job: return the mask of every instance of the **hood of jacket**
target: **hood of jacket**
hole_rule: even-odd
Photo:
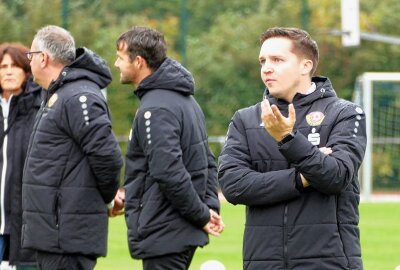
[[[29,76],[26,82],[24,91],[23,92],[24,95],[37,92],[42,90],[41,86],[40,86],[33,81],[33,77],[31,76]]]
[[[164,61],[159,68],[141,82],[136,89],[135,94],[140,98],[147,92],[156,89],[160,90],[165,90],[174,91],[179,93],[183,95],[194,95],[194,87],[195,83],[192,74],[178,62],[172,59],[167,57]]]
[[[52,82],[49,88],[49,93],[53,88],[55,92],[60,85],[79,80],[83,80],[82,79],[91,81],[97,84],[100,88],[104,88],[112,82],[112,76],[110,70],[105,60],[98,55],[92,51],[86,48],[78,48],[76,51],[76,59],[70,64],[65,67],[60,74],[57,80]]]
[[[312,82],[316,83],[316,90],[309,94],[305,94],[297,93],[294,97],[292,102],[295,108],[306,106],[308,106],[318,99],[336,96],[336,93],[332,86],[330,81],[327,77],[317,76],[312,78]],[[279,109],[286,108],[289,103],[284,100],[275,98],[269,95],[267,88],[265,94],[268,98],[271,104],[276,104]]]

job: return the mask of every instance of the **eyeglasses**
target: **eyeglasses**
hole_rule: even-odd
[[[30,51],[25,53],[29,61],[31,61],[33,57],[33,54],[38,53],[42,53],[42,51]]]

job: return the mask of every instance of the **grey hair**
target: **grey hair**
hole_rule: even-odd
[[[73,37],[68,31],[63,28],[53,25],[49,25],[40,29],[37,33],[34,38],[36,41],[37,50],[44,51],[49,54],[49,55],[53,60],[62,64],[67,65],[71,63],[75,60],[76,54],[75,42]]]

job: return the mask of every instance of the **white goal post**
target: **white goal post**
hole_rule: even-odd
[[[373,187],[374,177],[380,180],[375,170],[389,165],[384,163],[391,158],[385,160],[384,156],[399,156],[394,153],[386,154],[383,152],[388,150],[387,145],[391,145],[397,152],[400,147],[400,141],[399,130],[400,122],[398,122],[400,115],[400,108],[397,109],[398,103],[400,99],[400,72],[367,72],[358,77],[356,83],[353,100],[364,109],[366,116],[367,144],[366,152],[362,166],[360,170],[360,179],[362,186],[362,198],[364,201],[379,200],[400,200],[400,195],[396,195],[396,191],[400,191],[400,186],[393,192],[387,192],[385,196],[374,194]],[[393,164],[398,168],[391,167],[385,170],[391,172],[392,179],[397,177],[400,182],[400,175],[393,175],[393,172],[397,174],[400,164]],[[378,100],[386,100],[383,106]],[[388,131],[381,131],[378,129],[388,129]],[[395,107],[388,108],[393,103]],[[391,111],[391,115],[384,115]]]

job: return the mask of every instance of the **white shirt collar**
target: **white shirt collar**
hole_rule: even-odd
[[[307,90],[306,95],[308,95],[312,93],[316,90],[316,84],[313,82],[312,81],[310,88]]]
[[[1,100],[0,103],[0,104],[2,108],[3,116],[4,118],[8,118],[9,111],[11,100],[13,96],[12,94],[9,99],[8,100],[8,101],[0,95]]]

